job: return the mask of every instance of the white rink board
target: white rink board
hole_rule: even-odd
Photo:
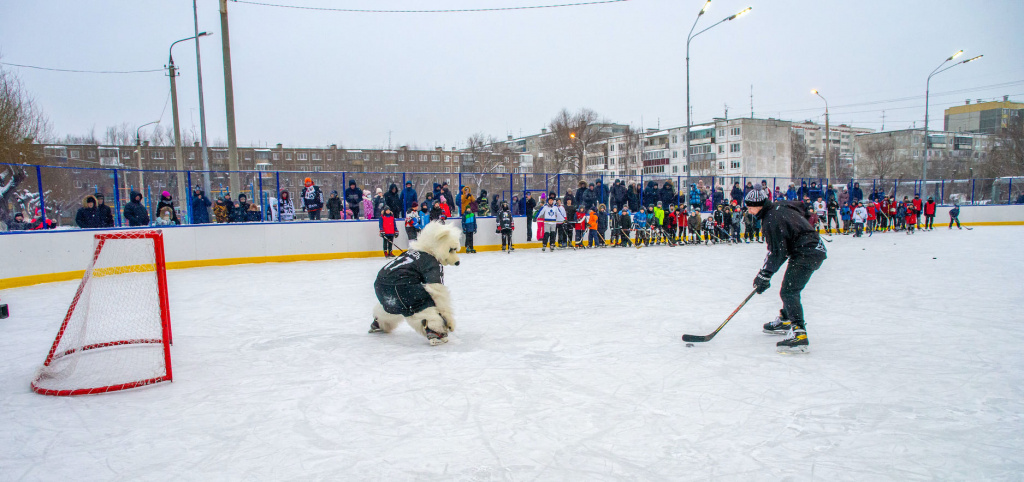
[[[445,269],[457,310],[458,328],[447,345],[432,347],[405,325],[389,336],[366,334],[374,297],[371,284],[384,259],[257,264],[169,271],[175,381],[139,390],[67,399],[37,395],[28,389],[33,372],[42,362],[75,289],[75,281],[4,290],[0,295],[13,316],[0,322],[0,469],[3,479],[289,480],[302,479],[361,480],[802,480],[969,480],[1018,479],[1024,471],[1024,343],[1021,226],[854,237],[838,236],[828,246],[829,258],[804,292],[812,354],[786,357],[773,352],[776,338],[759,330],[779,309],[777,276],[769,293],[754,298],[712,342],[686,349],[679,335],[710,333],[748,292],[764,256],[764,245],[718,246],[544,252],[533,250],[462,255],[462,266]]]

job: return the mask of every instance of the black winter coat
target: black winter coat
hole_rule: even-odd
[[[210,223],[210,218],[209,209],[211,206],[211,202],[206,197],[204,193],[200,191],[198,195],[193,195],[191,199],[192,217],[192,224],[205,224]]]
[[[588,210],[592,209],[596,210],[598,201],[596,191],[588,189],[583,192],[582,198],[582,202],[579,204]]]
[[[638,211],[640,206],[640,201],[639,194],[636,189],[631,186],[627,191],[627,196],[626,198],[629,210],[629,211],[634,212]]]
[[[535,211],[537,205],[536,200],[532,198],[524,198],[522,202],[524,206],[523,213],[527,218],[529,222],[535,219],[534,211]]]
[[[625,185],[621,184],[615,185],[611,188],[611,197],[614,203],[618,204],[622,204],[626,203],[627,199],[627,191]]]
[[[643,190],[642,195],[642,202],[644,207],[656,204],[660,199],[660,195],[656,183],[650,182],[647,187]]]
[[[135,191],[130,192],[130,200],[125,206],[123,212],[124,217],[128,222],[129,226],[148,226],[150,223],[149,215],[146,209],[141,203],[142,194]]]
[[[385,203],[396,217],[402,217],[402,213],[406,213],[402,208],[401,197],[396,184],[391,184],[384,196]]]
[[[344,190],[345,203],[346,201],[349,205],[361,203],[363,198],[363,194],[362,190],[357,187],[351,187]]]
[[[757,216],[762,222],[762,231],[765,237],[768,253],[762,269],[772,273],[776,273],[788,258],[824,260],[827,256],[826,249],[817,232],[810,224],[805,216],[806,209],[803,203],[783,201],[774,201],[766,203]]]
[[[674,189],[671,184],[666,184],[661,188],[660,195],[660,200],[663,204],[663,208],[667,209],[670,204],[676,204],[676,194]]]
[[[328,199],[326,206],[328,210],[328,219],[335,220],[341,219],[342,204],[340,197],[335,196]]]

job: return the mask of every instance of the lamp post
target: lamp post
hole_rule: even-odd
[[[184,201],[186,196],[184,173],[184,163],[181,142],[178,107],[176,91],[176,83],[177,69],[174,64],[172,51],[175,44],[194,39],[208,35],[206,31],[199,34],[173,42],[169,48],[168,65],[168,75],[170,79],[172,110],[177,178],[179,200]]]
[[[829,152],[831,147],[830,142],[830,134],[829,117],[827,100],[816,90],[812,90],[811,92],[821,98],[825,103],[826,108],[825,111],[825,141],[825,151],[824,156],[826,175],[826,183],[830,182],[830,156]]]
[[[203,90],[200,50],[200,45],[198,41],[195,43],[196,51],[198,86],[198,94],[200,118],[201,151],[203,166],[203,188],[206,195],[210,195],[209,152],[208,150],[207,135],[205,121],[205,114]],[[199,37],[197,10],[196,0],[193,1],[195,37]]]
[[[961,49],[946,59],[928,75],[926,83],[926,101],[925,132],[924,136],[925,140],[925,153],[923,159],[922,174],[921,179],[922,183],[927,177],[927,170],[930,147],[930,143],[928,123],[929,119],[928,113],[929,109],[929,102],[930,80],[933,76],[943,72],[959,65],[969,63],[982,57],[984,55],[979,55],[974,57],[957,63],[943,69],[942,68],[946,63],[953,60],[962,54],[963,50]]]
[[[136,145],[136,149],[137,161],[139,172],[139,186],[140,192],[144,192],[143,189],[144,182],[142,160],[141,145],[140,132],[143,127],[154,124],[156,124],[160,121],[153,121],[141,125],[137,128]]]
[[[707,0],[702,8],[699,12],[691,29],[688,35],[686,46],[686,112],[687,118],[686,141],[686,161],[687,163],[686,170],[688,178],[691,173],[690,143],[691,137],[690,133],[691,123],[690,96],[689,66],[690,56],[689,52],[690,42],[697,36],[724,22],[732,20],[749,12],[753,7],[748,7],[734,15],[727,17],[695,34],[692,33],[697,24],[711,4],[711,0]]]

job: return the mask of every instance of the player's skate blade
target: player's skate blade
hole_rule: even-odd
[[[805,345],[800,346],[777,346],[777,353],[782,354],[788,355],[805,354],[809,354],[809,346]]]

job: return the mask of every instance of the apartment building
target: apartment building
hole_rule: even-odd
[[[965,105],[947,108],[944,113],[944,131],[962,133],[973,133],[996,134],[1015,120],[1024,119],[1024,103],[1010,102],[1008,96],[1004,96],[1002,102],[981,102],[980,99],[972,105],[969,99],[965,101]]]

